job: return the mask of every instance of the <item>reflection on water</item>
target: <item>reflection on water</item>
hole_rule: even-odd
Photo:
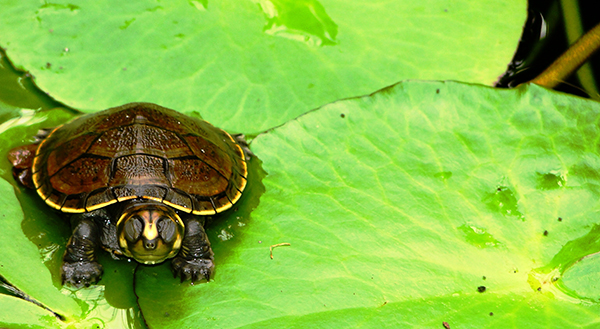
[[[203,0],[197,1],[193,0],[189,0],[188,2],[197,9],[201,11],[205,11],[207,9],[208,5],[208,0]]]
[[[338,31],[338,27],[326,12],[324,7],[317,0],[252,0],[259,5],[265,14],[267,22],[264,28],[264,32],[271,35],[307,43],[311,46],[318,46],[333,45],[337,44],[336,38]]]
[[[26,109],[20,109],[18,117],[12,118],[0,123],[0,134],[4,133],[7,130],[16,126],[30,126],[38,124],[43,122],[47,120],[47,116],[43,114],[39,115],[36,110]]]
[[[123,308],[116,308],[109,303],[105,295],[105,285],[96,285],[71,292],[68,288],[63,288],[62,292],[69,295],[72,295],[79,300],[87,304],[87,309],[84,313],[84,320],[79,324],[87,328],[126,328],[135,329],[144,328],[141,318],[141,313],[137,307]]]

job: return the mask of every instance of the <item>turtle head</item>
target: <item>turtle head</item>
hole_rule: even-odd
[[[120,247],[125,255],[133,258],[137,261],[144,264],[155,264],[163,261],[176,255],[180,249],[184,234],[185,227],[181,219],[175,211],[168,206],[158,203],[138,203],[125,208],[120,217],[117,223],[117,234]]]

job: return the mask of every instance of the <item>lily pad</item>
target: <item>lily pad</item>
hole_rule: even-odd
[[[579,260],[600,250],[600,246],[592,236],[600,208],[600,156],[598,147],[600,103],[525,85],[513,91],[451,82],[403,82],[368,96],[334,102],[258,136],[250,146],[262,161],[264,193],[251,217],[238,227],[230,216],[223,224],[235,232],[226,242],[212,236],[217,268],[213,281],[194,285],[175,283],[167,266],[139,268],[136,274],[136,295],[149,328],[213,327],[352,327],[379,328],[383,326],[441,327],[445,321],[453,328],[562,328],[592,328],[597,321],[599,307],[595,283],[600,279],[595,258],[583,262]],[[549,174],[560,177],[560,186],[549,188],[539,180]],[[269,247],[285,242],[291,245],[274,248],[271,260]]]
[[[132,288],[134,264],[123,261],[119,262],[111,260],[109,256],[101,254],[100,259],[104,266],[104,279],[99,285],[75,291],[61,286],[60,267],[65,246],[70,234],[69,224],[55,212],[49,209],[35,193],[18,186],[12,177],[6,156],[9,149],[31,141],[38,129],[55,126],[66,121],[74,115],[73,111],[62,109],[55,109],[51,111],[14,108],[0,103],[0,111],[4,109],[10,119],[0,124],[0,139],[5,146],[0,153],[0,184],[0,233],[0,277],[41,305],[36,304],[10,296],[0,294],[0,327],[6,326],[12,328],[24,327],[57,328],[96,328],[119,327],[142,328],[144,327]]]
[[[0,294],[0,309],[3,309],[0,313],[0,324],[10,326],[10,328],[38,328],[42,329],[50,327],[59,327],[59,320],[50,312],[32,303],[16,297]]]
[[[136,101],[148,101],[189,113],[195,111],[214,124],[233,132],[256,133],[283,123],[309,110],[339,99],[366,94],[404,79],[457,80],[491,85],[503,72],[514,54],[526,17],[526,1],[449,1],[427,0],[401,1],[372,0],[366,5],[364,1],[326,0],[179,1],[175,2],[139,1],[127,3],[112,0],[88,1],[78,0],[46,2],[24,0],[0,2],[0,43],[16,67],[30,72],[40,88],[68,106],[86,111],[95,111]]]
[[[52,283],[52,276],[42,261],[40,253],[35,244],[31,243],[24,235],[21,226],[23,219],[23,214],[18,205],[18,201],[13,191],[13,187],[4,180],[0,178],[0,202],[3,206],[0,212],[0,230],[3,236],[0,240],[0,274],[6,280],[30,296],[34,296],[37,301],[57,313],[78,316],[82,313],[81,309],[74,300],[62,294]],[[52,313],[47,311],[45,316],[54,317]],[[23,261],[15,261],[21,259]]]

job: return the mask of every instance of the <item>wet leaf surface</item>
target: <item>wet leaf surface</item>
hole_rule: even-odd
[[[0,230],[1,234],[0,243],[0,276],[11,284],[64,318],[60,321],[49,311],[33,304],[16,298],[2,295],[0,324],[13,328],[30,326],[44,328],[64,328],[70,326],[85,328],[104,328],[117,327],[144,328],[140,316],[132,286],[134,265],[125,261],[113,261],[106,255],[99,255],[104,267],[104,280],[97,286],[76,291],[61,287],[60,271],[65,245],[70,235],[69,224],[55,212],[49,209],[34,192],[17,186],[12,177],[8,161],[4,160],[0,164]],[[31,142],[32,138],[40,128],[52,127],[64,122],[73,116],[73,112],[65,109],[43,110],[17,109],[0,103],[0,110],[8,109],[12,117],[0,126],[0,139],[4,145],[0,156],[3,160],[11,148]]]
[[[600,249],[597,221],[598,199],[598,103],[526,86],[516,90],[502,90],[450,82],[404,82],[366,97],[334,102],[255,138],[250,147],[260,158],[252,159],[249,189],[236,209],[213,219],[208,229],[218,267],[212,281],[191,285],[174,280],[168,264],[135,267],[126,261],[115,261],[103,253],[105,276],[99,286],[74,292],[61,289],[57,277],[68,228],[31,192],[5,184],[2,214],[25,218],[3,223],[14,226],[0,237],[3,278],[67,318],[67,322],[59,321],[40,307],[23,309],[23,318],[1,318],[2,325],[130,327],[171,328],[202,325],[208,327],[243,327],[314,326],[324,322],[332,325],[374,327],[392,323],[402,326],[433,326],[443,322],[467,328],[545,327],[548,322],[555,328],[592,328],[596,325],[598,269],[595,255]],[[40,127],[56,124],[73,115],[68,110],[34,111],[11,109],[14,122],[0,136],[7,148],[24,143]],[[7,309],[19,308],[23,301],[1,296]],[[7,163],[0,165],[4,179],[13,183]],[[289,242],[290,246],[275,249],[271,260],[268,247]],[[25,273],[35,273],[41,280],[30,281]]]

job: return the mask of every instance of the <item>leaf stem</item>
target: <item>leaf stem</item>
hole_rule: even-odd
[[[589,31],[578,40],[573,45],[545,70],[530,82],[549,88],[554,88],[567,77],[580,67],[594,52],[600,48],[600,24],[599,24]]]
[[[567,36],[568,44],[573,44],[582,36],[584,32],[580,13],[580,9],[578,5],[578,1],[566,0],[560,0],[561,5],[566,35]],[[592,98],[600,101],[600,97],[590,62],[585,62],[576,72],[577,77],[581,85],[588,95]]]

